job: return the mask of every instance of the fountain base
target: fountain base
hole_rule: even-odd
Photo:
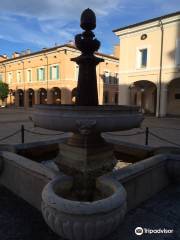
[[[126,211],[126,192],[123,186],[112,178],[106,177],[104,176],[97,179],[96,187],[98,191],[102,193],[101,197],[104,195],[103,199],[93,201],[93,202],[70,200],[64,198],[64,192],[69,191],[72,187],[73,182],[72,178],[64,175],[65,176],[60,176],[48,183],[43,190],[42,197],[42,212],[45,220],[49,227],[60,236],[66,239],[73,240],[95,240],[100,239],[108,235],[117,228],[119,224],[124,218]]]

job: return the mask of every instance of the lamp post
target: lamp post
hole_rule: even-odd
[[[25,86],[25,79],[24,66],[24,62],[22,59],[21,62],[23,67],[22,71],[23,71],[22,77],[23,75],[23,88],[24,94],[23,99],[24,97],[23,101],[23,105],[24,104],[26,99]],[[24,105],[24,107],[25,107],[25,106]]]

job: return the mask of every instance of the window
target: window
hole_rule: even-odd
[[[75,67],[75,80],[78,81],[79,71],[79,66],[77,64]]]
[[[180,39],[177,39],[176,42],[176,47],[175,60],[176,65],[180,65]]]
[[[139,67],[142,68],[146,68],[147,66],[147,48],[143,49],[140,49],[139,52]]]
[[[50,80],[58,80],[59,78],[59,65],[52,65],[54,66],[50,66]]]
[[[119,84],[119,74],[117,73],[115,73],[115,77],[114,82],[115,84]]]
[[[40,81],[44,81],[45,79],[45,70],[42,66],[41,68],[38,68],[37,71],[37,80]]]
[[[32,82],[32,71],[33,70],[29,69],[27,71],[27,80],[28,82]]]
[[[11,84],[12,82],[12,73],[10,71],[8,74],[8,83]]]
[[[109,81],[110,75],[108,71],[105,71],[104,74],[104,82],[105,84],[109,84]]]
[[[0,74],[0,81],[3,81],[3,76],[4,75]]]
[[[105,71],[104,74],[104,83],[107,84],[118,84],[118,76],[119,78],[118,73],[111,73],[107,71]]]
[[[19,83],[23,82],[22,81],[21,71],[17,71],[17,82]]]

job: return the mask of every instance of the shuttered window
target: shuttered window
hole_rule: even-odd
[[[78,81],[79,71],[79,66],[77,65],[75,65],[75,80]]]
[[[17,74],[17,82],[20,83],[22,82],[22,76],[21,71],[18,71]]]
[[[59,65],[52,65],[54,66],[50,66],[50,80],[58,80],[59,78]]]
[[[37,71],[37,80],[40,81],[44,81],[45,79],[45,68],[38,68]]]
[[[32,71],[33,70],[29,69],[27,71],[27,80],[28,82],[32,82]]]
[[[12,77],[13,77],[11,72],[9,72],[8,75],[8,83],[11,84],[12,82]]]

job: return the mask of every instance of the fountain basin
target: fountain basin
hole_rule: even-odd
[[[139,126],[143,119],[143,115],[139,111],[139,107],[131,106],[112,106],[108,105],[102,106],[87,106],[65,105],[56,106],[54,105],[35,105],[33,113],[32,119],[35,125],[43,128],[62,131],[67,132],[76,132],[82,126],[86,128],[91,127],[93,128],[95,132],[105,132],[121,130],[126,130],[134,128]]]
[[[42,211],[44,218],[46,222],[52,230],[62,237],[71,240],[83,240],[100,239],[108,235],[116,229],[121,221],[123,220],[126,212],[126,192],[123,186],[117,181],[112,178],[105,176],[98,178],[96,186],[99,191],[101,192],[104,197],[99,200],[88,202],[78,201],[66,199],[60,195],[64,195],[64,192],[70,190],[72,186],[73,182],[72,178],[65,175],[61,175],[56,178],[48,183],[43,190],[42,195]]]

